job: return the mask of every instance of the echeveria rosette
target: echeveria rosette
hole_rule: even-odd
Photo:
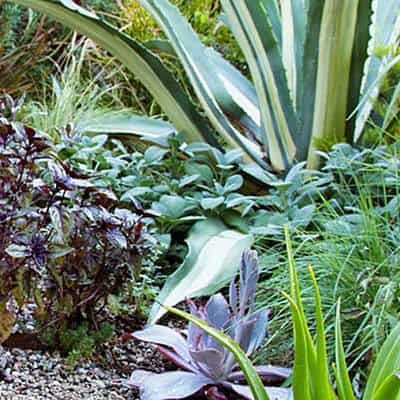
[[[251,390],[244,384],[245,378],[231,353],[194,324],[190,323],[185,337],[173,329],[160,325],[152,325],[140,331],[134,332],[131,336],[140,340],[157,344],[160,352],[184,371],[167,372],[162,374],[155,374],[147,371],[135,370],[126,384],[141,388],[141,400],[154,400],[181,399],[202,392],[210,399],[215,400],[225,399],[224,389],[235,392],[244,398],[252,399]],[[229,292],[229,304],[222,294],[216,294],[209,299],[205,306],[197,306],[193,301],[188,301],[189,309],[192,314],[204,320],[211,326],[225,332],[239,344],[246,354],[250,355],[259,348],[266,336],[268,324],[268,308],[255,310],[255,298],[256,286],[259,276],[259,266],[256,253],[248,250],[242,257],[239,284],[232,280]],[[257,366],[256,369],[266,385],[277,385],[289,377],[291,371],[286,368],[270,366]],[[273,400],[289,399],[292,395],[289,390],[271,387],[266,388]]]

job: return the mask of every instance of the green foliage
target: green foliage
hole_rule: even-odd
[[[298,260],[298,274],[306,299],[310,299],[311,288],[308,279],[307,265],[312,264],[320,280],[322,303],[328,326],[332,326],[335,318],[335,299],[342,298],[344,343],[351,369],[356,368],[367,360],[369,354],[376,354],[392,325],[399,317],[399,288],[396,282],[400,279],[398,242],[399,238],[399,207],[398,144],[370,149],[358,149],[345,145],[338,145],[326,156],[326,163],[321,173],[330,176],[326,187],[314,196],[314,209],[312,221],[308,229],[299,228],[292,231],[292,239]],[[290,327],[287,322],[289,311],[278,293],[269,290],[270,286],[288,289],[290,285],[285,267],[286,259],[281,245],[278,241],[273,248],[264,240],[259,240],[260,248],[264,250],[265,263],[270,264],[266,272],[270,278],[260,291],[259,300],[261,304],[272,304],[280,308],[271,322],[272,327],[279,327],[279,334],[270,338],[272,345],[266,347],[266,357],[291,357]],[[332,335],[327,337],[328,349],[331,354],[334,347]],[[309,316],[313,307],[311,301],[306,301],[304,307]]]
[[[220,23],[220,18],[221,8],[219,0],[194,0],[187,2],[180,0],[173,0],[172,3],[178,6],[181,12],[199,35],[204,44],[216,48],[232,63],[245,71],[245,61],[240,49],[227,27]],[[145,42],[151,41],[157,39],[165,39],[165,36],[150,13],[141,5],[139,0],[125,0],[124,7],[121,11],[121,17],[124,21],[124,27],[127,33],[131,36]],[[174,68],[179,68],[179,63],[175,62],[171,59]],[[179,72],[180,77],[184,75],[182,68]],[[168,63],[168,57],[164,54],[160,54],[165,57]]]
[[[94,51],[87,50],[90,45],[88,41],[80,39],[74,34],[68,46],[65,47],[62,64],[57,66],[57,72],[51,76],[51,83],[44,82],[41,89],[39,102],[31,98],[26,103],[20,117],[26,123],[45,133],[55,142],[59,142],[63,130],[68,129],[73,131],[80,130],[82,124],[109,112],[113,103],[118,101],[115,86],[109,86],[103,81],[111,82],[113,75],[106,72],[103,66],[95,72],[89,70],[88,57],[95,57]],[[123,105],[119,110],[124,111]]]
[[[39,62],[54,51],[54,34],[64,35],[57,27],[49,26],[42,17],[38,13],[34,13],[7,2],[2,1],[0,4],[0,92],[3,94],[20,94],[35,91],[36,87],[33,83],[37,78],[43,65],[39,67]]]
[[[342,341],[340,315],[340,307],[338,304],[335,320],[335,355],[336,363],[334,367],[338,397],[336,396],[328,365],[328,356],[326,348],[326,334],[319,287],[312,267],[308,267],[311,278],[313,288],[315,304],[316,338],[314,343],[312,337],[300,292],[300,288],[288,229],[285,229],[285,238],[288,254],[290,285],[290,295],[285,294],[290,303],[293,327],[294,345],[295,356],[292,381],[294,399],[305,400],[319,400],[321,396],[325,399],[354,400],[356,396],[353,390],[346,364]],[[397,324],[381,348],[368,379],[365,391],[362,398],[366,400],[379,400],[387,398],[398,399],[400,395],[400,380],[399,376],[400,362],[399,352],[400,348],[400,324]]]
[[[98,330],[92,330],[87,323],[84,322],[73,329],[69,328],[64,325],[61,329],[57,331],[51,328],[48,328],[43,335],[43,338],[51,347],[59,349],[67,355],[66,361],[68,366],[72,369],[80,360],[91,358],[98,347],[111,339],[114,333],[114,326],[108,323],[102,323]]]

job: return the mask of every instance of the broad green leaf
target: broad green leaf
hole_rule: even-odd
[[[312,400],[311,389],[310,385],[313,378],[310,374],[310,369],[308,357],[308,353],[311,349],[309,347],[309,343],[306,338],[306,334],[307,326],[306,321],[295,302],[289,295],[283,293],[289,302],[291,309],[293,325],[294,345],[294,351],[295,355],[292,378],[292,382],[294,397],[295,399],[308,400]]]
[[[161,147],[155,146],[149,146],[151,147],[147,148],[144,154],[144,161],[149,164],[157,163],[161,161],[168,152],[168,150],[160,148]]]
[[[227,180],[224,186],[224,191],[225,193],[232,192],[239,190],[242,187],[243,183],[243,179],[241,175],[231,175]]]
[[[383,383],[391,376],[399,371],[400,371],[400,322],[392,332],[384,343],[378,354],[372,370],[368,378],[367,384],[364,395],[363,400],[375,400],[375,396]]]
[[[174,195],[162,195],[158,202],[153,202],[152,209],[158,212],[162,215],[164,215],[174,219],[178,219],[182,217],[189,211],[195,207],[186,199],[182,197]]]
[[[361,91],[361,95],[364,99],[362,106],[358,109],[354,137],[355,142],[360,138],[366,122],[370,115],[374,105],[375,100],[378,98],[379,92],[383,79],[376,79],[383,76],[382,72],[395,56],[399,38],[400,38],[400,0],[372,0],[373,13],[371,27],[371,39],[368,48],[368,58],[365,67],[365,75],[362,84]],[[384,54],[377,54],[380,52]]]
[[[322,305],[320,293],[317,281],[312,267],[310,265],[309,270],[314,289],[316,325],[316,358],[315,369],[313,372],[313,376],[315,377],[313,385],[315,397],[318,398],[330,399],[334,400],[335,396],[330,383],[329,376],[327,352],[325,336],[325,329],[322,312]]]
[[[342,336],[341,324],[340,319],[340,299],[337,304],[335,327],[335,356],[336,362],[335,369],[335,373],[337,388],[340,400],[355,400],[355,398],[345,358]]]
[[[218,144],[206,120],[197,111],[194,105],[177,82],[172,73],[160,62],[159,58],[154,55],[141,44],[113,27],[95,14],[78,5],[73,0],[12,0],[17,4],[32,8],[56,19],[65,25],[87,36],[108,51],[119,60],[136,75],[157,101],[178,130],[185,132],[187,140],[196,141],[203,139],[214,145]]]
[[[241,255],[243,251],[251,246],[253,239],[251,235],[246,235],[227,228],[223,223],[215,219],[209,219],[195,224],[191,230],[187,239],[188,247],[188,254],[182,265],[168,278],[151,311],[148,323],[155,323],[165,312],[159,304],[173,306],[186,298],[213,294],[231,279],[237,272]]]
[[[204,321],[188,313],[171,307],[165,306],[166,310],[174,314],[191,322],[200,328],[205,332],[216,340],[219,344],[227,349],[232,353],[245,377],[247,382],[251,389],[254,400],[269,400],[269,397],[259,376],[252,363],[240,347],[231,337],[216,329],[210,326]]]
[[[221,196],[222,197],[215,197],[217,198],[211,197],[207,198],[203,198],[200,203],[203,209],[208,210],[214,209],[223,204],[225,200],[225,198]]]
[[[218,102],[217,97],[223,102],[228,101],[229,92],[225,90],[222,81],[215,78],[215,71],[212,64],[206,54],[206,48],[176,7],[166,0],[142,0],[141,4],[150,12],[160,25],[169,39],[177,54],[184,68],[200,102],[211,123],[217,131],[228,144],[234,147],[238,145],[242,148],[249,157],[261,165],[266,166],[260,146],[243,135],[235,128],[224,114]],[[214,93],[218,93],[216,97]]]
[[[82,132],[103,133],[110,135],[132,135],[142,138],[143,140],[159,144],[163,146],[168,146],[168,138],[177,132],[175,127],[167,122],[159,119],[143,117],[124,113],[111,112],[102,115],[94,117],[89,120],[79,121],[79,128]]]
[[[376,393],[373,398],[373,400],[400,400],[400,371],[388,377],[378,389]]]

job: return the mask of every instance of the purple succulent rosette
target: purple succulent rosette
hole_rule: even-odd
[[[140,331],[134,332],[131,336],[136,339],[156,344],[161,353],[183,370],[158,374],[136,369],[126,384],[140,389],[142,400],[182,399],[200,393],[213,400],[222,400],[227,398],[224,392],[231,391],[244,398],[253,399],[250,388],[244,385],[245,379],[244,374],[240,371],[232,353],[219,344],[202,330],[190,322],[185,337],[172,329],[161,325],[152,325]],[[255,310],[255,299],[256,287],[259,276],[259,264],[255,251],[245,251],[242,257],[238,285],[233,279],[229,291],[229,303],[222,294],[213,295],[204,306],[197,307],[194,302],[188,301],[190,312],[210,325],[226,333],[239,344],[245,353],[249,356],[262,345],[267,333],[269,311],[266,307]],[[255,367],[263,381],[272,400],[282,400],[291,399],[291,390],[269,386],[280,384],[290,376],[291,370],[286,368],[265,365]]]

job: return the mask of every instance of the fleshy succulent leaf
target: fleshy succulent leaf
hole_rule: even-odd
[[[172,329],[161,325],[150,325],[143,330],[137,331],[132,334],[132,337],[136,338],[136,339],[161,345],[166,346],[174,350],[179,356],[185,360],[190,360],[190,356],[187,345],[186,340],[179,333]]]
[[[195,375],[207,380],[218,389],[221,385],[235,391],[246,398],[252,398],[248,387],[234,384],[238,381],[250,380],[254,391],[262,398],[267,399],[269,395],[263,390],[262,379],[269,384],[281,383],[289,377],[290,373],[289,369],[262,366],[243,373],[234,371],[237,366],[250,363],[247,357],[261,345],[266,336],[269,310],[265,307],[254,312],[254,302],[257,282],[259,277],[259,266],[256,253],[251,251],[245,251],[242,257],[239,286],[233,278],[230,288],[230,305],[222,294],[216,294],[209,299],[205,306],[199,305],[188,298],[187,302],[190,314],[172,308],[164,305],[165,309],[185,318],[189,321],[186,342],[181,335],[169,328],[158,325],[152,325],[142,331],[136,332],[132,335],[136,338],[159,344],[161,353],[178,366],[190,372],[188,376]],[[156,400],[153,388],[146,389],[147,375],[143,378],[143,372],[133,375],[132,382],[141,382],[142,391],[151,397],[141,397],[146,400]],[[281,391],[271,388],[273,399],[289,399],[290,392],[285,390]],[[208,391],[206,397],[213,400],[219,398],[216,392]],[[151,396],[147,394],[152,390]],[[167,398],[179,398],[175,396]]]
[[[158,351],[168,360],[175,364],[178,368],[191,372],[197,372],[197,367],[193,365],[190,361],[185,360],[174,351],[167,348],[168,347],[161,346],[157,346]]]
[[[252,353],[260,347],[267,335],[269,309],[263,308],[254,313],[247,318],[251,321],[251,325],[247,327],[248,337],[246,348],[242,347],[248,355]],[[242,336],[246,336],[244,333]]]
[[[141,370],[135,370],[126,384],[129,386],[140,388],[141,400],[155,400],[182,399],[195,394],[208,385],[212,384],[213,382],[203,375],[180,371],[168,372],[161,374],[157,374]]]
[[[260,366],[255,366],[255,369],[262,380],[264,384],[275,385],[281,384],[284,381],[290,377],[292,371],[288,368],[272,366],[273,365],[262,365]],[[245,377],[242,371],[235,371],[228,375],[228,380],[232,382],[245,382]]]
[[[265,387],[270,400],[293,400],[293,396],[290,389],[270,387]],[[254,397],[249,386],[233,384],[227,386],[231,390],[238,394],[242,397],[246,399],[253,400]]]
[[[257,256],[257,252],[249,250],[244,252],[242,256],[241,264],[240,269],[240,284],[239,289],[240,303],[240,307],[243,315],[247,309],[251,312],[253,310],[256,287],[258,281],[259,275],[259,265]]]
[[[231,320],[231,316],[229,308],[229,305],[225,299],[222,294],[216,294],[210,298],[206,305],[205,309],[206,319],[209,324],[217,329],[224,330],[230,321]]]
[[[198,351],[194,350],[190,351],[190,355],[200,370],[204,372],[204,374],[212,379],[219,380],[223,378],[224,370],[224,352],[221,346],[221,350],[211,349],[202,350]]]

